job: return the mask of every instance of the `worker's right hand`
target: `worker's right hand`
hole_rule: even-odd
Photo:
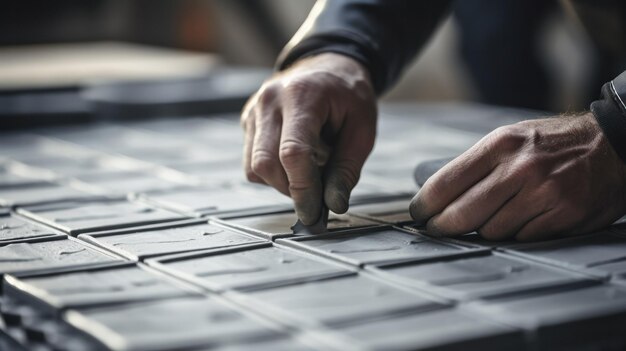
[[[358,181],[362,167],[373,147],[376,133],[376,99],[368,72],[359,62],[342,55],[331,53],[324,53],[297,61],[289,68],[274,75],[248,101],[241,114],[241,123],[245,131],[244,152],[244,166],[248,180],[269,185],[292,198],[298,216],[305,225],[311,225],[319,219],[323,200],[332,212],[341,213],[347,212],[350,193]]]

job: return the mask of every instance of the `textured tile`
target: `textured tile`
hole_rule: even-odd
[[[441,308],[446,306],[435,301],[360,275],[349,276],[301,283],[292,285],[252,292],[247,295],[260,306],[270,306],[272,315],[278,312],[288,316],[297,321],[313,321],[330,327],[352,323],[361,323],[368,319],[385,319],[391,316],[412,311],[423,311]]]
[[[21,214],[64,231],[72,235],[77,235],[81,233],[144,225],[153,223],[166,222],[184,218],[183,216],[167,211],[136,203],[122,201],[118,202],[82,203],[65,203],[52,206],[31,207],[19,210]]]
[[[286,197],[279,199],[275,197],[268,198],[251,191],[245,192],[227,188],[188,188],[142,196],[142,201],[180,213],[197,216],[212,215],[233,212],[250,212],[259,213],[277,211],[291,205],[290,200]]]
[[[277,332],[255,320],[249,318],[230,308],[215,301],[205,298],[185,298],[98,309],[68,312],[66,319],[74,326],[89,333],[112,350],[128,351],[141,350],[161,350],[178,349],[237,342],[275,335]]]
[[[598,233],[577,237],[507,247],[512,253],[519,254],[524,256],[573,269],[596,273],[600,275],[607,275],[613,272],[614,264],[626,260],[626,238],[607,232]]]
[[[370,350],[496,350],[525,350],[523,337],[522,333],[518,330],[462,313],[454,309],[444,309],[424,313],[420,313],[369,323],[347,327],[336,331],[352,339],[352,343],[356,346]]]
[[[251,341],[247,342],[227,343],[211,347],[198,349],[197,351],[235,351],[258,350],[287,351],[312,351],[320,348],[313,348],[300,343],[293,339],[284,337],[282,338],[275,338]]]
[[[91,269],[77,272],[55,273],[29,277],[17,278],[7,275],[4,287],[4,292],[7,296],[23,300],[34,299],[42,302],[52,308],[57,309],[85,307],[109,304],[113,304],[162,299],[175,297],[192,296],[192,292],[154,272],[133,264],[127,266]]]
[[[359,205],[350,207],[350,213],[360,216],[362,216],[386,223],[395,224],[412,223],[413,221],[409,212],[409,205],[410,199],[399,200]]]
[[[533,331],[535,348],[539,350],[548,350],[595,349],[602,349],[598,345],[613,345],[613,349],[621,349],[626,346],[626,340],[624,336],[624,326],[626,322],[626,292],[613,286],[607,285],[596,286],[547,294],[542,294],[521,298],[497,300],[489,302],[477,302],[472,305],[472,311],[497,321],[521,327]]]
[[[463,247],[432,239],[425,236],[400,230],[385,226],[353,232],[349,231],[340,233],[326,234],[290,239],[282,239],[277,242],[311,252],[323,255],[355,265],[374,264],[384,264],[398,262],[431,259],[435,257],[443,257],[453,255],[463,255],[471,251]]]
[[[56,236],[60,235],[55,231],[47,228],[27,221],[18,217],[11,216],[7,213],[0,213],[0,245],[2,245],[13,242],[37,238]]]
[[[165,179],[157,177],[153,175],[139,172],[125,172],[127,173],[85,175],[77,177],[77,179],[90,185],[104,189],[108,193],[119,194],[142,193],[170,191],[179,188],[185,187],[185,185],[177,182],[169,181]]]
[[[34,186],[18,187],[0,188],[0,206],[26,206],[42,204],[47,204],[62,201],[101,199],[104,196],[93,193],[82,191],[69,186],[52,183],[41,183]]]
[[[264,240],[224,227],[206,223],[193,225],[180,224],[173,228],[174,222],[163,228],[158,228],[158,225],[147,228],[130,229],[100,233],[86,234],[80,235],[81,239],[86,240],[98,246],[135,260],[162,255],[236,246],[245,244],[260,243]]]
[[[20,274],[64,270],[81,267],[90,267],[113,263],[122,261],[119,259],[105,254],[82,244],[76,240],[60,238],[51,238],[46,241],[42,241],[10,244],[5,246],[0,247],[0,274],[12,273],[13,274]]]
[[[330,277],[350,273],[349,269],[305,254],[301,254],[296,251],[260,244],[255,246],[243,247],[168,257],[146,261],[151,265],[175,275],[192,280],[212,290],[240,289],[245,290],[262,288],[286,284],[318,278]]]
[[[384,271],[403,278],[409,284],[413,283],[417,286],[432,293],[438,293],[451,298],[462,300],[528,292],[558,287],[565,288],[594,284],[594,281],[589,280],[583,275],[517,258],[513,256],[507,256],[496,253],[492,254],[487,254],[475,257],[445,259],[434,262],[427,262],[416,264],[405,264],[382,267]]]

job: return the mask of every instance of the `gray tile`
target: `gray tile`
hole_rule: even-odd
[[[4,245],[11,242],[22,241],[30,239],[55,236],[59,236],[60,234],[53,230],[27,221],[18,217],[12,216],[7,213],[4,214],[0,213],[0,245]]]
[[[386,319],[394,315],[410,312],[424,311],[442,308],[446,306],[431,299],[409,292],[361,275],[348,276],[301,283],[293,285],[257,291],[245,295],[260,306],[270,309],[268,313],[277,316],[285,315],[295,321],[310,321],[330,327],[334,327],[352,323],[361,323],[370,319]]]
[[[229,247],[248,244],[265,242],[264,240],[221,226],[209,224],[183,225],[182,223],[177,228],[173,222],[166,227],[160,228],[150,225],[150,229],[140,228],[136,230],[131,229],[107,233],[81,234],[80,238],[88,241],[98,246],[134,260],[163,255],[210,249]]]
[[[403,279],[406,283],[411,284],[427,291],[460,300],[493,297],[505,295],[524,293],[556,288],[571,288],[577,286],[591,285],[600,282],[587,279],[587,276],[517,258],[513,256],[506,256],[498,253],[490,254],[473,257],[444,259],[434,262],[426,262],[418,264],[406,264],[396,265],[380,268],[387,272]]]
[[[26,206],[42,204],[47,204],[55,202],[77,200],[82,201],[96,199],[102,199],[103,195],[82,191],[69,186],[52,183],[41,183],[35,186],[0,188],[0,206]]]
[[[287,337],[283,337],[281,338],[273,338],[246,342],[224,343],[220,345],[214,345],[206,348],[202,348],[193,351],[238,351],[261,350],[284,351],[310,351],[319,349],[319,345],[315,348],[302,344],[295,340]]]
[[[376,265],[407,261],[414,261],[442,257],[468,254],[473,250],[441,241],[437,241],[422,235],[401,230],[386,226],[376,228],[310,236],[299,238],[277,240],[280,243],[333,258],[350,264],[357,265],[371,264]]]
[[[167,211],[141,204],[124,201],[115,202],[83,203],[63,203],[52,206],[44,206],[19,209],[19,213],[38,221],[52,226],[72,235],[77,235],[81,233],[100,231],[104,230],[144,225],[154,223],[166,222],[185,218],[183,216]]]
[[[413,221],[409,212],[409,205],[410,199],[399,200],[384,202],[379,202],[354,206],[350,207],[349,212],[354,215],[361,216],[379,221],[384,223],[395,224],[412,223]]]
[[[457,351],[466,350],[525,350],[523,336],[521,331],[469,315],[454,309],[444,309],[423,313],[413,314],[372,323],[352,326],[334,331],[349,337],[355,346],[372,350],[434,350],[443,351],[453,350]]]
[[[145,261],[150,265],[175,275],[202,285],[211,290],[218,291],[233,289],[246,290],[264,288],[319,278],[330,277],[352,273],[349,269],[337,264],[291,250],[272,246],[268,243],[226,249],[154,259]]]
[[[29,349],[35,351],[51,351],[55,350],[72,351],[107,351],[92,340],[86,335],[75,330],[65,323],[60,322],[53,318],[45,318],[38,320],[30,320],[22,326],[30,341],[28,345]]]
[[[4,274],[8,273],[21,275],[34,273],[72,269],[80,267],[92,267],[121,262],[121,260],[103,253],[72,239],[58,238],[50,238],[45,241],[39,241],[11,244],[0,247],[0,274]]]
[[[613,272],[613,264],[617,262],[626,260],[626,237],[622,237],[608,232],[600,232],[588,235],[557,240],[512,246],[505,248],[512,253],[543,261],[549,263],[573,269],[578,271],[582,270],[602,276],[606,276]],[[609,268],[605,268],[608,264]]]
[[[297,215],[293,212],[278,213],[256,216],[230,218],[224,215],[222,222],[245,231],[271,240],[292,235],[293,233],[291,227],[297,222]],[[328,232],[354,228],[361,228],[379,225],[379,223],[367,219],[346,215],[338,215],[330,212],[328,223]]]
[[[207,345],[238,342],[275,335],[278,333],[256,320],[247,317],[229,307],[207,298],[186,298],[144,303],[92,310],[70,311],[66,316],[67,320],[78,329],[84,330],[112,350],[121,351],[182,349]]]
[[[279,199],[275,197],[266,197],[254,192],[243,192],[236,189],[198,187],[200,188],[192,188],[182,189],[143,196],[139,199],[148,203],[180,213],[197,216],[212,215],[233,212],[252,212],[256,213],[275,212],[286,207],[291,205],[290,200],[286,197]]]
[[[10,188],[31,186],[45,184],[46,182],[42,180],[35,177],[27,177],[10,172],[5,164],[0,163],[0,189]]]
[[[126,172],[122,173],[86,175],[75,177],[80,181],[101,188],[108,193],[119,194],[142,193],[170,191],[179,188],[186,187],[182,183],[170,181],[147,173],[137,172]]]
[[[53,309],[77,308],[110,304],[117,304],[138,301],[156,300],[175,297],[193,296],[193,292],[154,272],[133,264],[125,266],[88,269],[77,272],[53,273],[36,276],[18,278],[6,275],[3,289],[6,296],[26,301],[33,300],[44,304]]]
[[[598,345],[613,345],[613,349],[620,349],[626,346],[626,340],[624,336],[624,326],[626,322],[626,291],[609,285],[596,286],[547,294],[540,294],[523,298],[507,299],[491,301],[476,302],[470,305],[471,311],[500,322],[525,328],[533,332],[535,349],[544,350],[601,349]]]
[[[225,162],[204,162],[179,164],[170,167],[178,171],[193,177],[197,179],[208,186],[223,187],[230,187],[247,182],[240,161],[232,164],[230,160]]]

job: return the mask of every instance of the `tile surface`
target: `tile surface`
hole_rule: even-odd
[[[440,308],[445,306],[432,300],[394,287],[372,279],[357,275],[308,282],[287,286],[253,292],[249,295],[261,305],[268,305],[300,318],[309,319],[330,326],[334,326],[356,321],[361,322],[369,318],[383,318],[410,311],[422,311]]]
[[[47,241],[24,243],[15,243],[0,247],[0,274],[11,273],[21,274],[62,269],[95,266],[110,263],[119,262],[120,259],[101,253],[74,240],[64,239],[52,239]]]
[[[168,260],[166,257],[162,262],[170,272],[176,272],[194,277],[213,289],[245,289],[266,287],[316,278],[326,277],[350,273],[348,269],[316,258],[305,254],[300,254],[295,251],[269,246],[247,250],[243,248],[220,251],[204,254],[193,254],[186,258]]]
[[[143,301],[185,296],[193,294],[161,276],[137,266],[130,266],[88,270],[76,272],[49,274],[39,276],[20,278],[9,278],[5,285],[6,294],[18,298],[26,296],[40,300],[54,308],[68,308],[85,307],[116,303],[126,303],[136,301]]]
[[[495,254],[472,257],[453,259],[448,259],[441,261],[391,266],[383,270],[394,275],[404,278],[409,282],[420,284],[427,290],[437,290],[444,294],[457,299],[466,299],[532,291],[548,288],[588,284],[593,284],[585,276],[558,269],[543,266],[516,258]]]
[[[161,255],[234,246],[246,244],[265,242],[261,239],[227,228],[209,224],[200,224],[173,228],[146,230],[120,234],[115,233],[109,234],[105,233],[92,235],[86,234],[81,235],[80,238],[129,258],[134,259],[141,259]],[[132,230],[124,230],[128,232]]]
[[[110,202],[74,204],[63,205],[58,207],[53,206],[45,207],[33,207],[20,211],[24,215],[58,228],[71,235],[76,235],[81,233],[136,226],[154,223],[171,221],[184,218],[183,216],[167,211],[136,203],[121,201],[119,202]]]
[[[351,338],[355,344],[377,350],[476,350],[489,349],[524,350],[522,333],[518,330],[465,314],[461,313],[454,309],[444,309],[430,312],[415,314],[376,322],[353,326],[341,330],[341,332]]]
[[[353,190],[347,215],[331,215],[327,234],[293,236],[291,226],[296,222],[291,200],[270,187],[247,182],[241,166],[243,132],[239,125],[239,113],[188,118],[183,116],[135,121],[113,120],[90,124],[36,128],[30,131],[3,131],[0,140],[0,274],[4,280],[0,293],[0,349],[45,351],[286,350],[484,350],[580,351],[626,349],[626,259],[626,232],[619,224],[594,235],[539,243],[487,242],[474,233],[454,240],[424,236],[410,218],[407,205],[417,190],[413,173],[418,162],[460,155],[493,128],[539,114],[524,111],[469,104],[381,104],[376,146],[364,166],[357,186]]]
[[[281,243],[291,243],[300,247],[327,255],[356,265],[369,264],[380,264],[432,258],[440,256],[463,254],[466,248],[434,240],[422,235],[410,233],[388,227],[382,227],[355,233],[348,232],[313,236],[305,238],[292,240],[280,240]]]
[[[511,252],[520,253],[529,257],[543,260],[547,262],[577,269],[587,269],[594,272],[612,273],[616,263],[626,261],[626,237],[619,236],[606,232],[602,232],[596,234],[551,241],[540,243],[507,247]]]
[[[273,335],[277,333],[259,322],[249,318],[228,307],[205,298],[185,298],[151,302],[125,306],[70,312],[67,317],[72,324],[80,329],[85,329],[110,348],[117,350],[131,350],[174,349],[211,344],[216,344]]]
[[[54,231],[42,226],[37,225],[27,221],[7,214],[5,215],[0,214],[0,245],[2,245],[13,241],[37,238],[60,235]]]

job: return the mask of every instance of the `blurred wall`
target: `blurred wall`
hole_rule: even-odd
[[[227,64],[272,66],[276,55],[305,18],[315,0],[60,0],[52,1],[21,0],[1,2],[0,7],[0,46],[36,43],[117,40],[194,50],[218,52]],[[384,100],[473,100],[477,98],[476,90],[459,55],[459,34],[457,22],[451,16],[440,28],[396,87],[386,94]],[[561,11],[555,11],[547,20],[541,42],[541,56],[556,87],[550,108],[559,111],[584,108],[596,87],[590,83],[594,58],[592,47],[583,31],[565,17]]]

